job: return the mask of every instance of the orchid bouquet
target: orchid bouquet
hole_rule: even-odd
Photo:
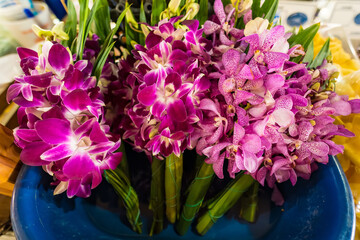
[[[168,4],[163,0],[153,0],[152,22],[148,23],[142,2],[138,21],[134,17],[128,4],[112,29],[106,0],[95,0],[93,8],[88,10],[88,0],[82,0],[78,24],[73,2],[68,1],[68,18],[65,25],[61,22],[51,30],[35,29],[45,40],[38,52],[23,48],[18,49],[24,75],[15,78],[15,82],[9,87],[7,99],[20,105],[18,112],[19,127],[14,130],[16,144],[22,148],[21,159],[27,165],[40,166],[54,178],[55,195],[66,191],[68,197],[88,197],[92,189],[98,186],[104,176],[124,202],[128,220],[135,232],[142,232],[138,197],[131,184],[126,157],[123,141],[129,143],[135,151],[142,151],[148,156],[152,171],[149,208],[154,212],[150,235],[160,233],[166,220],[174,224],[180,236],[187,232],[194,219],[197,232],[203,236],[216,221],[238,202],[242,203],[240,215],[250,222],[255,220],[259,185],[273,188],[272,200],[279,206],[285,202],[276,184],[288,181],[295,185],[298,177],[309,179],[318,163],[327,164],[329,155],[341,153],[344,148],[330,140],[336,135],[350,137],[355,135],[340,125],[336,125],[332,116],[347,115],[360,112],[360,101],[337,95],[334,90],[338,70],[332,65],[328,40],[318,54],[314,56],[313,39],[319,28],[319,23],[295,33],[285,32],[284,27],[274,21],[278,0],[267,0],[262,6],[259,0],[214,1],[214,14],[209,17],[208,0],[171,0]],[[194,180],[187,186],[183,186],[184,162],[194,160],[184,157],[184,153],[191,150],[196,151],[198,157],[194,163]],[[212,197],[207,196],[212,181],[229,177],[229,185]],[[126,46],[114,50],[115,36],[121,24],[125,32]]]

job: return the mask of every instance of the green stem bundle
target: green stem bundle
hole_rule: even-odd
[[[180,213],[181,201],[180,203],[181,188],[183,168],[183,157],[182,153],[179,158],[173,153],[166,158],[165,163],[166,164],[165,169],[165,192],[166,212],[166,216],[170,223],[174,223],[179,217]]]
[[[158,234],[163,230],[164,216],[164,183],[165,175],[164,177],[165,169],[165,162],[153,156],[153,161],[151,165],[152,173],[151,187],[150,200],[149,209],[153,210],[153,220],[149,235]]]
[[[190,186],[188,191],[188,195],[184,204],[180,218],[176,225],[176,230],[180,235],[184,235],[187,231],[200,208],[210,185],[213,179],[214,173],[212,165],[207,163],[203,162],[200,168]]]
[[[256,215],[257,211],[258,202],[258,198],[259,182],[255,182],[250,188],[244,195],[241,200],[241,207],[240,211],[239,216],[240,217],[249,222],[255,222]]]
[[[207,207],[207,211],[200,217],[196,226],[197,232],[201,235],[205,235],[208,231],[218,219],[222,217],[227,211],[235,205],[244,192],[246,192],[249,188],[255,181],[250,175],[238,174],[219,195],[214,198]]]
[[[138,233],[142,233],[142,223],[140,218],[140,214],[139,203],[138,197],[135,191],[131,186],[130,180],[126,175],[124,171],[119,168],[114,169],[116,170],[106,170],[104,175],[106,180],[112,185],[117,194],[121,197],[123,202],[126,209],[126,215],[128,220],[132,227],[133,231]]]

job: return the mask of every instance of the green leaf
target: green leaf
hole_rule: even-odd
[[[106,37],[110,32],[111,31],[110,24],[110,15],[109,6],[107,0],[97,0],[95,1],[99,1],[99,7],[95,14],[94,23],[95,21],[95,32],[99,37],[102,43],[104,41]]]
[[[100,78],[102,70],[107,58],[113,47],[115,43],[116,42],[113,42],[107,47],[101,56],[98,56],[97,60],[96,58],[97,67],[94,73],[94,74],[98,80]]]
[[[64,40],[60,43],[64,46],[67,47],[71,47],[73,44],[74,39],[76,38],[77,30],[77,16],[75,8],[72,1],[70,0],[68,0],[67,3],[68,12],[67,19],[65,23],[64,31],[68,34],[69,38],[68,40]],[[73,49],[71,49],[72,51],[73,53]]]
[[[80,7],[79,26],[79,31],[76,44],[76,50],[77,60],[82,59],[82,55],[84,47],[84,42],[83,40],[85,36],[86,28],[86,24],[89,13],[89,7],[88,9],[89,1],[90,0],[81,0],[79,1]]]
[[[273,22],[275,15],[277,11],[279,0],[266,0],[261,6],[261,0],[253,0],[252,9],[252,15],[254,20],[257,16],[258,17],[264,18],[269,20],[269,22]]]
[[[273,22],[275,16],[277,11],[278,7],[279,0],[269,0],[265,1],[261,8],[261,11],[263,15],[264,13],[264,18],[269,20],[270,23]]]
[[[314,53],[314,45],[313,40],[310,44],[306,53],[303,60],[304,63],[311,63],[313,61]]]
[[[322,64],[324,59],[331,54],[330,53],[330,38],[328,38],[326,42],[324,44],[320,51],[313,61],[308,65],[308,68],[316,68]]]
[[[253,0],[253,3],[251,8],[252,10],[252,14],[254,20],[256,17],[260,17],[260,8],[261,0]]]
[[[297,44],[301,44],[304,48],[304,49],[306,52],[309,46],[319,29],[320,25],[321,24],[317,23],[301,31],[299,31],[299,33],[290,37],[288,40],[290,47],[292,47]]]
[[[129,5],[121,14],[117,20],[115,27],[113,28],[106,38],[102,47],[94,64],[92,75],[96,77],[97,79],[97,83],[98,83],[101,73],[103,67],[102,62],[104,58],[106,61],[108,54],[109,54],[108,49],[109,46],[113,46],[114,43],[112,43],[113,39],[113,38],[124,18],[127,10],[131,7]]]
[[[159,22],[160,18],[160,16],[161,12],[165,10],[167,6],[167,5],[165,0],[153,0],[152,3],[152,10],[151,21],[151,25],[153,26]]]
[[[77,60],[81,60],[82,58],[83,52],[85,45],[86,40],[90,30],[90,28],[95,16],[95,12],[97,12],[99,8],[100,4],[101,1],[97,0],[98,1],[94,1],[94,4],[89,14],[88,4],[89,0],[80,0],[80,11],[79,28],[79,32],[76,49]]]
[[[140,10],[140,14],[139,19],[141,23],[147,23],[146,16],[144,8],[144,0],[141,1]],[[141,45],[145,45],[145,35],[142,33],[140,33],[139,36],[139,42]]]
[[[206,0],[199,0],[200,9],[199,10],[198,15],[197,13],[196,18],[199,22],[199,26],[203,25],[204,23],[208,18],[208,1]]]

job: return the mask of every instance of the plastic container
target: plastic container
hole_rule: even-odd
[[[40,2],[35,2],[34,4],[35,8],[38,13],[35,17],[29,18],[25,18],[17,20],[11,20],[0,19],[0,23],[4,28],[21,46],[31,48],[35,47],[37,43],[43,40],[36,36],[32,29],[32,25],[35,24],[45,29],[49,29],[52,27],[52,23],[48,6],[44,3]]]

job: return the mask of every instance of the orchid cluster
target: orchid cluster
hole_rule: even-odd
[[[190,145],[190,135],[193,131],[194,126],[199,120],[198,114],[200,101],[210,86],[210,82],[202,71],[202,66],[206,60],[205,48],[210,42],[202,37],[202,30],[198,30],[198,20],[185,21],[177,30],[174,25],[180,18],[174,18],[170,20],[164,20],[159,22],[158,26],[150,27],[151,31],[146,38],[146,46],[136,45],[132,56],[125,61],[121,61],[118,71],[113,73],[119,78],[107,77],[107,83],[102,84],[107,87],[105,98],[116,100],[111,102],[111,106],[116,109],[116,115],[118,119],[113,121],[119,122],[119,128],[123,133],[123,139],[129,139],[134,143],[135,149],[147,151],[150,155],[162,157],[166,157],[173,153],[178,156]]]
[[[298,176],[308,179],[311,173],[316,167],[316,162],[327,163],[329,154],[336,155],[344,149],[330,140],[335,135],[350,137],[354,135],[342,126],[333,124],[334,120],[330,115],[347,115],[353,112],[357,112],[356,105],[328,89],[321,88],[334,72],[332,66],[325,61],[316,71],[308,70],[305,64],[298,64],[291,61],[291,57],[295,57],[305,54],[299,45],[290,48],[287,39],[291,36],[284,31],[284,26],[276,26],[269,29],[269,22],[265,19],[257,18],[247,22],[241,37],[234,38],[234,28],[230,25],[230,30],[228,36],[221,26],[228,22],[232,12],[226,16],[221,1],[215,1],[215,11],[219,24],[209,21],[204,23],[204,32],[212,35],[214,44],[213,49],[220,51],[211,55],[216,70],[209,74],[212,83],[211,98],[205,98],[201,100],[200,107],[203,111],[203,119],[198,123],[199,140],[197,144],[197,153],[204,154],[209,158],[205,161],[213,166],[214,170],[219,178],[223,178],[223,171],[224,159],[228,159],[228,172],[231,177],[243,170],[250,174],[264,186],[265,179],[269,186],[273,188],[275,182],[283,182],[289,180],[294,186]]]
[[[122,99],[127,102],[117,112],[124,139],[129,139],[137,150],[146,150],[150,155],[167,157],[172,153],[178,155],[186,149],[196,148],[198,154],[208,156],[206,162],[213,165],[214,170],[219,179],[224,177],[223,171],[224,159],[228,160],[227,171],[232,178],[239,172],[244,170],[263,185],[267,182],[271,188],[275,182],[291,181],[295,185],[298,176],[308,179],[311,173],[316,167],[316,162],[324,163],[328,162],[328,154],[339,154],[343,149],[330,140],[333,136],[340,135],[350,137],[354,135],[341,126],[335,125],[330,115],[347,115],[354,111],[352,102],[328,89],[321,88],[334,72],[331,64],[326,61],[316,70],[309,70],[306,65],[293,62],[291,58],[306,54],[300,44],[290,48],[287,40],[291,35],[281,26],[270,27],[268,20],[260,18],[252,20],[245,11],[245,29],[234,28],[235,8],[225,12],[222,2],[218,0],[214,3],[215,18],[205,22],[203,29],[198,30],[197,20],[185,21],[175,27],[178,18],[160,21],[152,30],[146,38],[146,46],[136,45],[132,56],[126,61],[121,61],[117,76],[108,86],[118,86],[113,99]],[[210,36],[211,41],[202,37],[203,32]]]
[[[67,197],[79,196],[88,197],[92,189],[99,185],[102,180],[102,172],[106,169],[115,169],[121,159],[121,153],[114,152],[120,147],[120,139],[109,131],[109,126],[105,124],[104,113],[104,103],[101,99],[100,89],[96,85],[96,78],[91,76],[92,63],[100,48],[95,35],[93,39],[86,42],[87,47],[84,52],[83,60],[74,62],[75,57],[63,46],[58,42],[44,41],[39,54],[31,49],[17,48],[21,60],[20,64],[22,68],[24,75],[15,78],[15,83],[10,86],[7,95],[7,100],[16,102],[20,107],[18,113],[19,126],[14,131],[16,144],[23,149],[20,158],[26,164],[34,166],[43,166],[44,170],[54,177],[53,184],[57,186],[53,194],[58,194],[67,190]]]

